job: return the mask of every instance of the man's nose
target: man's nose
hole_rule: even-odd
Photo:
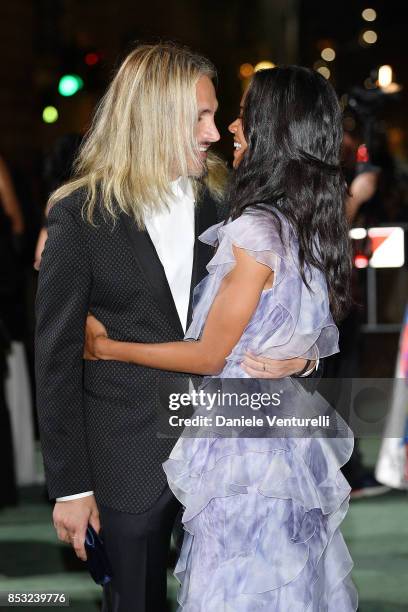
[[[220,134],[214,122],[209,128],[208,137],[210,142],[216,142],[220,140]]]

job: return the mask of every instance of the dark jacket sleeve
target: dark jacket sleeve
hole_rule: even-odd
[[[75,194],[53,206],[48,216],[48,238],[42,258],[36,302],[36,332],[35,345],[37,404],[41,440],[47,484],[50,498],[60,497],[87,491],[93,487],[86,442],[82,390],[84,331],[89,304],[91,285],[91,263],[85,233],[85,222],[81,219],[80,208]]]

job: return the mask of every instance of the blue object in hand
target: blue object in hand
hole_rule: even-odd
[[[88,526],[84,543],[87,556],[87,562],[88,569],[94,581],[98,584],[103,586],[109,583],[112,578],[112,570],[105,549],[103,541],[90,524]]]

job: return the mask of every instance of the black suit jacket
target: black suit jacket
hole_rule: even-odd
[[[166,383],[179,383],[179,390],[185,390],[187,382],[187,376],[114,361],[83,361],[84,329],[87,314],[90,309],[105,325],[112,338],[137,342],[165,342],[183,339],[183,331],[163,268],[147,232],[139,231],[131,218],[121,214],[114,226],[106,222],[96,206],[95,227],[82,220],[81,211],[85,195],[83,190],[78,190],[52,207],[48,220],[48,238],[42,259],[36,305],[36,361],[37,401],[42,447],[49,494],[51,499],[94,489],[97,502],[121,511],[136,513],[144,512],[154,504],[166,485],[162,464],[167,458],[176,440],[160,436],[159,412],[163,410],[160,394]],[[206,191],[196,208],[196,236],[191,289],[205,276],[207,264],[212,255],[212,248],[198,241],[197,236],[208,227],[223,218],[225,211],[217,206]]]

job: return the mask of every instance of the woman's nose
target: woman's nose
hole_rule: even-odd
[[[238,121],[236,118],[228,127],[229,132],[235,134],[238,128]]]

